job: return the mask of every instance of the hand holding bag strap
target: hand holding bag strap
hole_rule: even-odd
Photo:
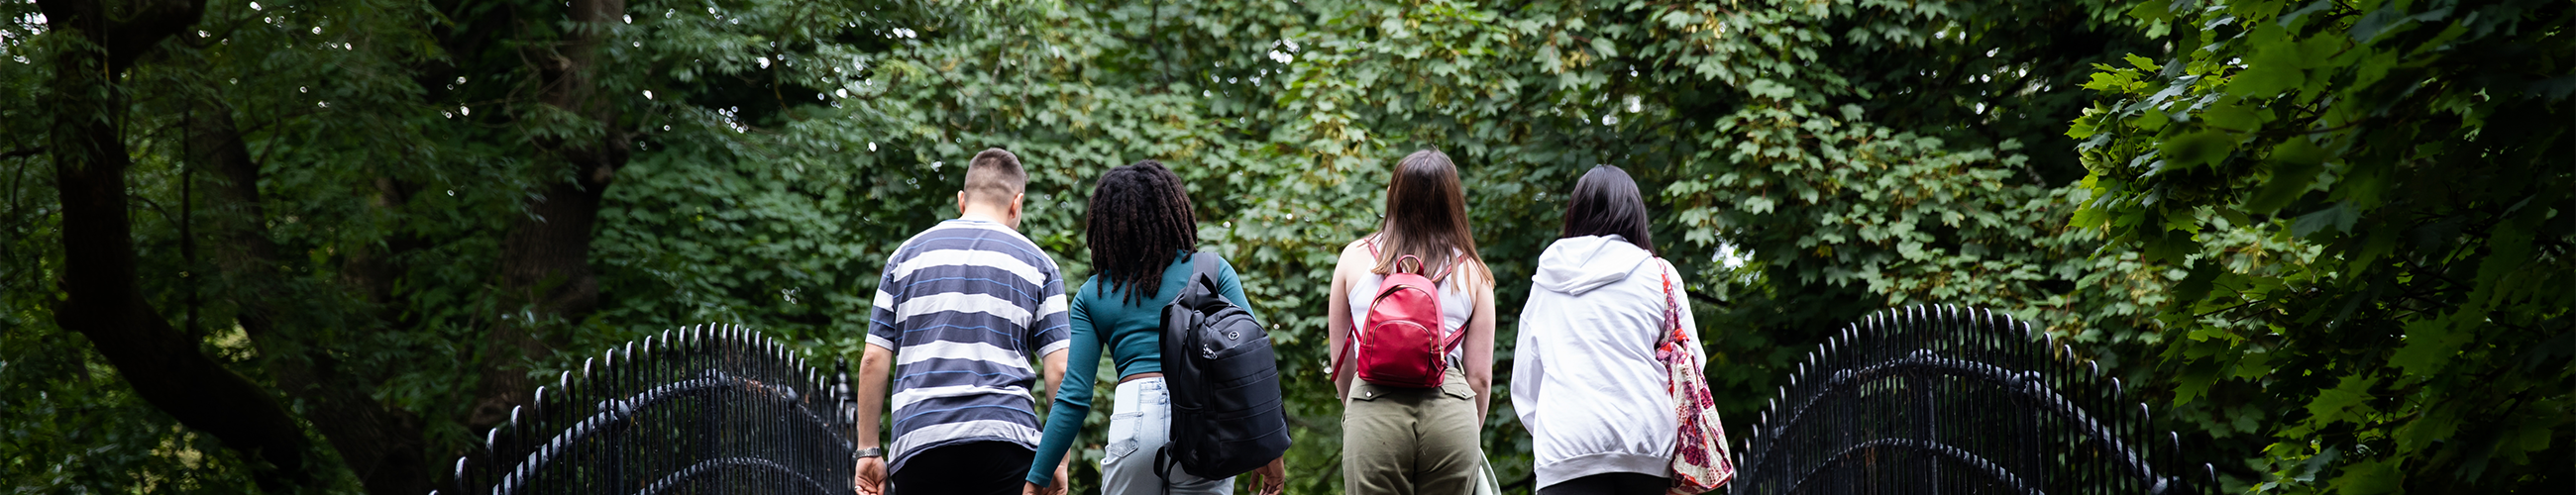
[[[1687,343],[1690,337],[1681,327],[1677,300],[1669,262],[1657,258],[1666,302],[1664,326],[1661,330],[1664,334],[1662,342],[1672,342],[1679,341]]]

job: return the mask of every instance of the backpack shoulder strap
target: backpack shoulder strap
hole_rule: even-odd
[[[1218,294],[1216,282],[1219,271],[1215,254],[1206,252],[1190,252],[1192,270],[1174,296],[1173,302],[1194,309],[1201,308],[1212,300],[1221,300],[1222,296]]]
[[[1212,253],[1200,251],[1191,253],[1193,268],[1193,277],[1204,277],[1208,280],[1214,282],[1220,275],[1220,268],[1218,264],[1218,258]]]
[[[1464,258],[1463,253],[1457,253],[1453,252],[1452,257],[1443,266],[1438,272],[1429,276],[1429,279],[1437,283],[1445,283],[1446,277],[1452,274],[1452,273]]]

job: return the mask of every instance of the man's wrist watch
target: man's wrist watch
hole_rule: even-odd
[[[881,447],[870,447],[857,450],[855,458],[880,458],[885,456],[885,450]]]

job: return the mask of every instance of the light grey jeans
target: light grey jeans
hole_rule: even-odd
[[[1126,382],[1117,386],[1105,455],[1101,466],[1103,493],[1137,495],[1162,493],[1164,480],[1155,474],[1156,452],[1168,443],[1168,430],[1172,420],[1169,391],[1163,377],[1149,377]],[[1169,468],[1170,494],[1232,494],[1232,478],[1210,480],[1190,475],[1175,465]]]

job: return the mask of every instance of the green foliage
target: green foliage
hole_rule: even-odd
[[[2487,493],[2562,488],[2576,456],[2567,427],[2576,414],[2576,333],[2568,325],[2576,236],[2576,173],[2567,168],[2569,93],[2576,88],[2575,8],[2564,2],[2182,2],[2142,4],[2133,14],[2172,33],[2172,55],[2098,66],[2087,87],[2115,99],[2090,107],[2067,134],[2082,141],[2089,197],[2071,221],[2143,251],[2152,264],[2190,273],[2158,320],[2190,336],[2167,345],[2160,373],[2170,374],[2179,411],[2245,463],[2227,468],[2259,492]]]
[[[0,385],[0,437],[0,469],[10,473],[5,486],[16,492],[69,493],[104,491],[171,493],[234,493],[249,488],[246,472],[211,437],[174,427],[169,416],[131,396],[111,369],[54,351],[88,347],[74,334],[57,333],[44,335],[12,332],[0,335]]]
[[[1089,276],[1081,214],[1096,172],[1149,157],[1173,165],[1193,190],[1204,247],[1234,259],[1257,310],[1275,325],[1297,444],[1289,457],[1294,493],[1338,492],[1339,408],[1322,376],[1326,292],[1338,248],[1375,228],[1387,166],[1410,150],[1436,146],[1460,162],[1480,243],[1499,280],[1499,342],[1510,342],[1535,258],[1555,236],[1565,188],[1595,163],[1626,167],[1649,193],[1659,253],[1681,266],[1703,325],[1721,405],[1740,432],[1802,352],[1854,316],[1894,304],[1941,303],[1989,306],[2031,321],[2123,375],[2173,390],[2172,424],[2191,432],[2243,484],[2297,490],[2380,487],[2522,488],[2569,453],[2566,294],[2569,197],[2566,171],[2541,169],[2538,152],[2566,144],[2564,3],[2224,4],[2013,1],[1463,2],[1456,1],[964,2],[633,1],[613,23],[563,23],[563,2],[280,1],[222,3],[124,77],[139,266],[150,301],[230,367],[288,393],[262,365],[281,356],[326,355],[384,406],[420,416],[433,466],[463,446],[478,369],[509,359],[484,346],[500,326],[541,327],[556,355],[531,364],[540,376],[577,364],[596,349],[675,326],[720,320],[765,329],[819,358],[856,356],[884,256],[912,234],[953,213],[962,162],[986,146],[1016,151],[1032,170],[1022,228],[1076,280]],[[0,162],[9,168],[0,346],[0,480],[22,490],[247,491],[243,458],[153,412],[80,337],[53,325],[63,247],[45,141],[50,57],[65,44],[20,3],[1,4],[0,77]],[[622,142],[631,158],[611,172],[589,243],[597,307],[557,313],[505,292],[508,237],[554,186],[588,176],[579,142]],[[228,114],[260,168],[261,218],[212,203],[179,130],[208,112]],[[208,228],[237,220],[259,225],[282,252],[273,278],[218,271]],[[546,100],[564,39],[597,32],[597,67],[579,81],[605,112],[573,111]],[[253,347],[235,324],[237,293],[286,294],[294,348]],[[1506,483],[1530,477],[1530,441],[1500,397],[1484,444]],[[1098,445],[1083,445],[1074,475],[1077,492],[1097,480]],[[1509,348],[1497,350],[1497,394],[1508,394]],[[1105,400],[1085,431],[1105,431]]]
[[[1626,166],[1655,194],[1661,249],[1684,266],[1711,336],[1713,367],[1739,427],[1797,353],[1847,317],[1891,303],[1942,302],[2001,306],[2077,340],[2110,343],[2152,339],[2136,325],[2163,279],[2126,257],[2089,258],[2095,233],[2053,226],[2074,168],[2065,141],[2042,129],[2073,116],[2075,76],[2110,53],[2143,45],[2106,6],[2034,2],[1981,5],[1894,2],[1653,5],[1612,2],[1477,3],[1332,1],[992,5],[637,2],[612,26],[597,89],[624,110],[615,122],[590,122],[530,99],[540,72],[519,61],[423,46],[442,29],[476,29],[476,8],[552,9],[546,1],[459,9],[421,23],[396,6],[359,13],[358,4],[216,5],[207,25],[251,27],[216,33],[194,62],[167,65],[174,91],[212,92],[237,110],[267,166],[273,231],[290,250],[307,254],[287,288],[311,295],[310,318],[395,323],[392,330],[319,339],[379,370],[388,401],[433,417],[455,417],[468,362],[493,315],[522,314],[488,292],[500,242],[525,200],[572,173],[548,144],[612,129],[635,133],[635,156],[606,194],[593,258],[603,298],[561,348],[569,355],[671,326],[715,319],[752,324],[801,342],[818,356],[852,355],[882,256],[908,235],[949,214],[957,161],[988,145],[1017,150],[1034,170],[1024,228],[1077,279],[1086,275],[1078,218],[1091,171],[1150,157],[1172,163],[1192,183],[1209,247],[1234,257],[1261,312],[1277,325],[1301,442],[1290,458],[1300,494],[1337,491],[1337,410],[1321,377],[1324,292],[1337,247],[1373,229],[1387,161],[1417,147],[1437,146],[1461,160],[1486,257],[1501,279],[1502,308],[1517,308],[1532,261],[1551,238],[1562,188],[1593,163]],[[405,286],[391,302],[369,304],[329,288],[354,252],[407,241]],[[1527,478],[1529,441],[1505,409],[1487,421],[1488,445],[1505,480]],[[150,260],[178,265],[176,228],[151,229]],[[413,185],[397,207],[381,207],[373,176]],[[560,35],[567,26],[530,25],[502,40],[533,45]],[[464,436],[453,422],[432,422],[443,443]],[[141,193],[157,202],[179,203],[167,184]],[[166,158],[147,174],[182,173]],[[18,307],[41,323],[41,302]],[[1503,342],[1517,330],[1503,310]]]

